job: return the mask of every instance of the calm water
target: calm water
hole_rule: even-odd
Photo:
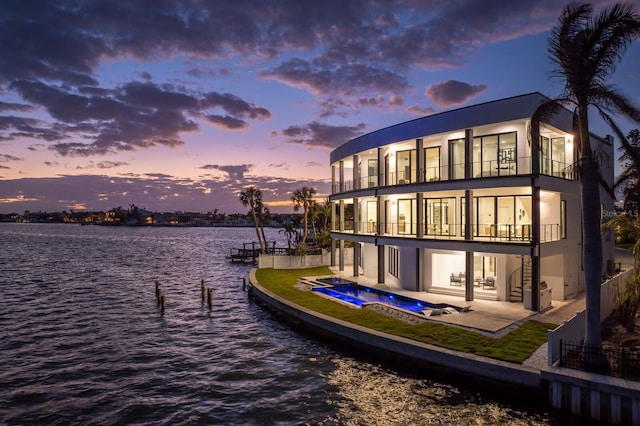
[[[254,240],[255,230],[248,228],[141,228],[30,224],[0,224],[0,424],[265,424],[364,425],[453,424],[545,424],[551,421],[547,413],[517,409],[476,392],[422,377],[418,378],[358,359],[286,327],[246,297],[241,281],[250,267],[225,262],[230,248]],[[156,306],[154,280],[162,282],[167,308],[163,316]],[[201,301],[200,280],[214,289],[213,312]],[[283,241],[283,235],[270,228],[268,239]]]

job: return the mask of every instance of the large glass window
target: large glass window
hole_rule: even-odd
[[[378,163],[377,159],[369,159],[367,163],[368,171],[368,187],[370,188],[378,186]]]
[[[429,198],[424,200],[425,204],[425,215],[426,219],[425,228],[426,228],[425,233],[428,235],[456,235],[455,229],[456,201],[455,197],[449,198]]]
[[[565,177],[566,160],[565,147],[565,138],[551,138],[551,175],[558,177]]]
[[[482,287],[483,290],[496,290],[496,257],[492,256],[474,256],[474,268],[473,272],[474,280],[474,286],[478,287]]]
[[[474,137],[473,141],[473,177],[479,177],[511,175],[516,174],[516,132],[510,132],[507,133]]]
[[[565,177],[566,162],[565,143],[565,137],[551,138],[541,136],[540,147],[540,158],[541,164],[539,173],[559,177]]]
[[[398,151],[396,154],[396,175],[398,184],[404,184],[414,182],[416,181],[416,150],[406,150],[404,151]]]
[[[457,139],[455,140],[449,140],[449,159],[450,179],[465,179],[465,139]]]
[[[398,201],[398,234],[415,234],[415,228],[416,224],[414,220],[415,215],[416,199],[402,199]]]
[[[367,233],[377,233],[377,201],[367,201]]]
[[[474,197],[475,205],[476,225],[474,229],[476,236],[497,238],[507,240],[530,240],[531,236],[531,196],[525,195],[523,196],[505,196],[495,197],[491,196],[481,197]]]
[[[425,155],[425,181],[429,182],[432,181],[440,181],[440,147],[432,147],[424,149]]]

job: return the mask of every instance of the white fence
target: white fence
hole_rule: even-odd
[[[296,269],[331,265],[331,255],[329,251],[323,250],[322,254],[318,255],[306,255],[302,256],[288,255],[280,255],[260,254],[258,262],[258,268],[289,269]],[[353,264],[353,248],[345,248],[345,264]],[[336,250],[336,262],[339,258],[340,250]]]
[[[586,311],[584,310],[576,313],[571,319],[565,321],[555,329],[548,331],[548,363],[550,366],[559,360],[560,354],[560,340],[582,341],[585,336],[585,331]],[[605,319],[619,306],[619,295],[623,291],[628,279],[634,273],[634,269],[632,268],[603,283],[601,287],[601,309],[600,307],[601,320]]]

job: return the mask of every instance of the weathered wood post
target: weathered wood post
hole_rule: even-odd
[[[201,293],[202,301],[206,300],[205,299],[205,283],[203,278],[201,281]]]
[[[162,293],[160,296],[160,303],[161,311],[164,315],[165,307],[165,297]]]
[[[213,289],[209,288],[208,289],[207,293],[208,295],[208,307],[211,312],[212,309],[212,299]]]
[[[243,282],[242,287],[243,291],[246,291],[246,278],[244,277],[243,276],[242,281]]]

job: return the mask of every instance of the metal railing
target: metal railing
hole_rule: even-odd
[[[584,371],[591,371],[615,377],[631,380],[640,380],[640,351],[627,348],[617,348],[605,347],[601,349],[596,347],[587,346],[582,342],[573,342],[564,340],[560,340],[560,353],[559,366]],[[589,367],[589,363],[584,361],[591,359],[602,359],[606,359],[606,365],[604,369],[596,371]]]
[[[465,163],[455,163],[450,165],[443,165],[405,171],[389,171],[381,177],[377,175],[363,176],[356,179],[351,179],[332,185],[332,194],[354,190],[415,183],[420,182],[435,182],[443,180],[457,180],[464,179]],[[526,156],[507,160],[490,160],[471,163],[472,178],[478,178],[521,175],[531,173],[531,157]],[[570,164],[554,160],[541,160],[540,169],[540,174],[571,180],[577,180],[576,168]]]
[[[382,223],[382,229],[378,230],[378,223],[374,221],[361,221],[345,220],[341,231],[339,221],[336,222],[332,230],[340,232],[347,232],[366,235],[378,235],[412,237],[417,237],[418,226],[417,222],[409,222],[403,221]],[[532,224],[498,224],[489,223],[485,224],[472,224],[473,239],[503,242],[527,242],[532,240]],[[422,230],[422,238],[430,239],[452,239],[463,240],[465,224],[441,224],[425,223]],[[557,241],[561,239],[559,224],[542,224],[541,229],[541,242]]]

